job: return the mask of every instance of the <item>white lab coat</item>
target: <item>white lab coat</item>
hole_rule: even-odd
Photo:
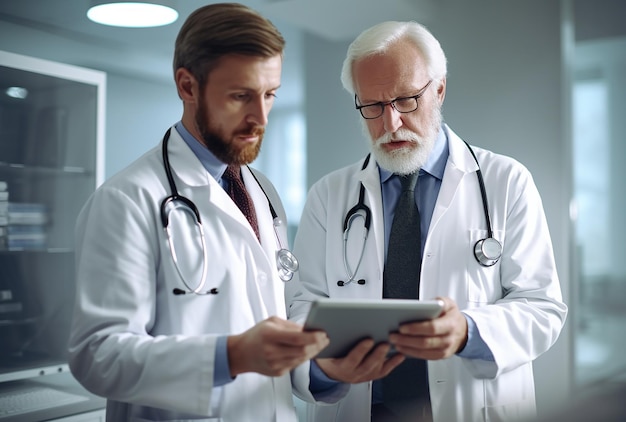
[[[273,378],[254,373],[243,374],[222,387],[213,387],[215,349],[217,335],[241,333],[273,314],[286,319],[283,283],[277,275],[275,256],[278,245],[266,197],[248,169],[243,168],[244,181],[255,203],[261,239],[260,245],[244,216],[222,188],[208,173],[177,132],[172,128],[169,144],[169,158],[179,193],[192,200],[200,211],[208,254],[208,271],[206,289],[218,287],[218,295],[173,295],[173,288],[185,288],[175,270],[159,214],[160,202],[171,193],[164,170],[160,145],[148,152],[135,163],[106,182],[88,201],[77,222],[77,303],[69,347],[72,374],[90,391],[107,398],[107,421],[156,421],[191,420],[236,422],[257,421],[291,422],[296,420],[289,375]],[[197,235],[193,224],[172,227],[176,245],[187,245],[186,249],[176,249],[181,265],[191,284],[196,284],[202,263]],[[286,222],[282,205],[273,187],[264,177],[256,172],[279,216]],[[283,244],[287,244],[285,225],[277,227]],[[171,217],[175,220],[185,213],[180,211]]]
[[[429,381],[434,420],[438,422],[469,421],[509,421],[535,414],[535,400],[532,361],[551,347],[558,337],[568,310],[563,303],[548,230],[539,194],[527,169],[515,160],[474,147],[484,175],[494,236],[503,243],[502,259],[493,267],[480,267],[473,254],[475,241],[486,237],[486,224],[476,172],[477,164],[460,138],[449,129],[449,156],[425,245],[421,273],[420,298],[429,299],[438,296],[450,296],[474,321],[496,361],[470,360],[454,356],[446,360],[428,361]],[[300,322],[304,319],[310,302],[316,295],[337,298],[381,298],[384,261],[384,231],[379,173],[373,159],[367,168],[361,171],[362,161],[328,175],[316,183],[310,190],[293,249],[300,260],[299,278],[308,290],[302,290],[298,280],[287,287],[290,318]],[[358,202],[359,181],[366,187],[366,202],[372,211],[372,224],[366,244],[364,257],[356,279],[365,278],[366,285],[350,284],[339,288],[337,280],[346,280],[342,251],[342,228],[347,211]],[[371,382],[349,386],[347,396],[333,405],[308,405],[308,421],[370,421]],[[363,219],[357,219],[349,236],[348,258],[353,271],[361,250]],[[314,401],[309,389],[309,363],[298,367],[293,376],[296,395],[307,401]],[[337,401],[336,397],[326,397],[327,402]]]

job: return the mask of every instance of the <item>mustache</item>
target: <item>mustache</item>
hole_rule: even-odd
[[[400,129],[394,133],[387,132],[376,140],[376,144],[380,145],[390,143],[396,141],[405,141],[415,143],[419,143],[418,136],[413,132],[409,130],[405,129]]]
[[[265,133],[265,128],[261,126],[256,126],[250,125],[246,127],[235,132],[234,131],[234,136],[261,136]]]

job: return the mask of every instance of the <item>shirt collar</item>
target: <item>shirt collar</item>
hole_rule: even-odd
[[[180,120],[179,122],[175,124],[175,128],[185,142],[194,153],[204,167],[215,180],[219,181],[225,171],[227,166],[222,162],[187,130]]]
[[[439,131],[432,150],[426,162],[419,171],[421,175],[425,173],[429,174],[437,179],[442,180],[449,153],[448,140],[447,132],[444,130],[444,126],[442,125]],[[380,179],[382,183],[386,182],[393,174],[393,173],[385,169],[379,167]]]

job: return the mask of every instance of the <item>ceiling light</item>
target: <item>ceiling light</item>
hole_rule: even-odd
[[[25,99],[28,95],[28,90],[23,87],[13,86],[6,89],[6,95],[12,98],[21,99]]]
[[[104,3],[100,1],[88,10],[87,15],[89,19],[97,23],[111,26],[132,27],[136,28],[160,26],[167,25],[175,21],[178,17],[178,12],[172,8],[161,4],[157,4],[141,2],[114,2]]]

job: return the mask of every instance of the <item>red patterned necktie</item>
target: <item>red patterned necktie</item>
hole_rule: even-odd
[[[255,232],[257,238],[260,242],[260,237],[254,204],[246,189],[242,179],[240,166],[236,165],[229,165],[226,170],[223,176],[229,183],[227,192],[242,212],[246,217]]]

